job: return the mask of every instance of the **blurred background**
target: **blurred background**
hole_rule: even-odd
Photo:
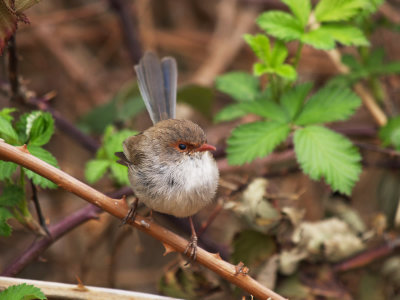
[[[233,101],[228,95],[218,92],[214,86],[216,77],[226,72],[239,70],[251,73],[256,57],[243,39],[243,34],[262,32],[254,22],[260,13],[273,9],[288,11],[287,6],[277,0],[169,0],[49,1],[43,0],[25,12],[31,24],[19,23],[15,41],[18,57],[18,72],[26,94],[41,101],[92,139],[85,142],[68,134],[67,129],[57,130],[46,148],[56,157],[62,170],[85,182],[85,164],[94,157],[96,147],[101,144],[102,135],[108,125],[140,131],[150,127],[151,123],[138,92],[133,68],[145,50],[153,50],[160,56],[174,56],[178,62],[179,86],[177,117],[194,120],[205,129],[209,142],[219,149],[216,154],[221,171],[220,187],[214,205],[196,215],[198,229],[211,215],[215,217],[203,235],[202,246],[235,263],[242,261],[250,266],[250,273],[263,283],[292,299],[400,299],[400,256],[396,256],[398,237],[396,213],[400,193],[399,156],[362,148],[363,172],[350,197],[334,193],[322,182],[314,181],[300,171],[293,156],[284,149],[280,149],[269,157],[241,167],[228,166],[225,157],[226,140],[234,126],[257,119],[250,114],[235,121],[217,123],[213,119],[216,113]],[[161,243],[128,226],[120,227],[120,221],[103,212],[98,219],[79,226],[55,243],[16,276],[23,278],[74,283],[80,279],[84,284],[163,294],[191,299],[239,299],[246,295],[201,266],[183,267],[185,260],[176,253],[163,256],[164,249]],[[400,61],[399,25],[400,19],[400,1],[385,1],[372,19],[375,26],[371,39],[372,48],[385,48],[385,61]],[[298,69],[298,81],[303,82],[312,81],[317,89],[339,72],[325,52],[304,46]],[[62,189],[39,191],[39,198],[47,224],[54,224],[88,204]],[[363,105],[349,121],[332,124],[331,128],[346,132],[350,139],[379,145],[376,133],[378,128]],[[38,237],[16,222],[12,221],[12,237],[0,238],[0,267],[1,271]],[[326,255],[313,256],[308,252],[283,252],[293,246],[294,241],[289,242],[284,238],[289,227],[300,235],[321,236],[325,243],[317,243]],[[390,99],[390,105],[383,105],[389,115],[397,115],[400,102],[400,78],[396,75],[382,77],[381,83],[386,98]],[[265,224],[255,224],[247,211],[258,196],[267,200]],[[188,238],[188,223],[155,213],[155,221]],[[326,228],[341,228],[340,218],[358,229],[349,237],[333,237],[325,232]],[[123,187],[106,176],[92,185],[101,192],[110,193]],[[1,107],[17,106],[21,113],[31,110],[33,106],[12,103],[6,93],[0,93]],[[7,85],[7,49],[1,57],[0,79],[4,89]],[[360,252],[367,253],[354,267],[340,264],[345,258]],[[345,254],[333,259],[338,243],[346,249]],[[289,59],[294,56],[298,45],[289,42]],[[339,47],[340,52],[356,53],[351,47]],[[139,214],[147,214],[146,208],[142,208]],[[331,249],[328,240],[336,244]]]

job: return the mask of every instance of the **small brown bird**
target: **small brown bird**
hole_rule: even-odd
[[[140,91],[154,125],[137,135],[127,138],[123,144],[123,151],[115,154],[121,158],[120,162],[128,167],[129,180],[137,198],[153,210],[179,217],[189,217],[192,233],[191,239],[185,251],[194,260],[196,259],[197,239],[191,216],[195,214],[211,202],[217,190],[219,174],[215,160],[209,151],[215,151],[215,147],[207,144],[206,136],[203,130],[196,124],[188,120],[179,120],[175,118],[177,80],[177,70],[175,58],[165,57],[160,61],[156,55],[148,51],[135,67]],[[135,217],[137,201],[126,218]]]

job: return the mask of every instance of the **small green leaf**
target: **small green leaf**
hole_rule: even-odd
[[[370,46],[369,42],[362,31],[356,27],[348,25],[336,24],[331,24],[327,25],[323,25],[318,29],[324,34],[331,36],[335,40],[340,43],[347,46]]]
[[[54,132],[54,122],[53,118],[51,114],[47,112],[35,111],[30,114],[27,119],[27,134],[29,138],[29,145],[41,146],[47,143],[50,139]]]
[[[7,207],[12,207],[20,204],[24,201],[25,197],[25,195],[24,191],[21,186],[17,185],[9,184],[11,185],[5,185],[3,188],[2,194],[0,196],[0,206]]]
[[[12,229],[10,226],[7,222],[7,220],[13,217],[13,216],[9,210],[5,208],[1,207],[0,208],[0,236],[4,236],[7,237],[11,235]],[[4,298],[1,298],[2,294],[1,292],[0,295],[0,299],[2,299]]]
[[[38,146],[30,145],[28,145],[28,149],[31,154],[48,163],[53,166],[58,168],[57,160],[56,159],[51,153],[44,149]],[[26,176],[31,179],[35,185],[38,185],[43,188],[56,188],[57,186],[56,184],[49,180],[28,169],[24,168]]]
[[[42,300],[47,299],[46,297],[40,289],[32,285],[29,285],[24,283],[17,285],[11,286],[6,289],[0,293],[0,299],[5,300],[29,300],[38,299]]]
[[[311,9],[311,5],[310,0],[282,0],[290,9],[300,22],[303,28],[307,25]]]
[[[264,261],[270,257],[276,250],[276,245],[273,238],[269,235],[264,234],[260,232],[253,230],[244,230],[235,236],[232,244],[234,249],[231,257],[234,264],[242,262],[247,266]]]
[[[286,110],[290,116],[290,120],[294,120],[297,115],[298,114],[307,95],[310,91],[312,87],[312,83],[304,83],[306,84],[301,84],[296,86],[284,93],[280,101],[282,105]]]
[[[227,150],[228,154],[228,162],[233,165],[248,163],[258,157],[263,157],[269,154],[282,142],[286,139],[290,132],[290,128],[288,124],[283,124],[275,122],[256,122],[240,125],[234,129],[231,136],[228,140],[228,146]]]
[[[116,153],[114,152],[119,152],[123,151],[123,141],[129,137],[134,135],[138,133],[137,132],[130,130],[124,129],[115,133],[113,130],[113,134],[104,139],[102,147],[104,149],[105,157],[101,157],[97,156],[97,158],[106,158],[116,162],[117,158],[114,154]]]
[[[0,160],[0,180],[3,180],[7,178],[10,178],[17,168],[18,165],[14,163]]]
[[[382,141],[384,146],[394,145],[392,146],[394,146],[396,150],[400,151],[400,116],[395,117],[391,119],[390,118],[386,125],[381,128],[379,132],[379,136]]]
[[[318,2],[318,3],[315,9],[315,15],[318,22],[343,21],[349,20],[357,14],[364,8],[365,8],[369,5],[369,1],[361,0],[322,0]]]
[[[265,63],[269,64],[271,60],[271,48],[269,39],[266,35],[260,34],[254,35],[246,34],[245,33],[244,38],[247,43],[252,49],[253,51],[259,59]]]
[[[310,45],[317,49],[328,50],[333,49],[335,46],[335,41],[332,36],[328,34],[323,30],[322,31],[321,27],[306,33],[301,36],[301,41],[306,44]]]
[[[360,163],[361,157],[357,149],[347,138],[324,127],[318,126],[309,126],[302,129],[296,130],[294,136],[294,142],[297,159],[304,173],[308,174],[313,180],[318,180],[324,177],[326,182],[330,185],[333,190],[349,195],[361,172],[361,165]]]
[[[111,173],[114,178],[119,185],[129,185],[129,183],[127,167],[122,165],[115,162],[112,162],[110,166],[111,168]]]
[[[229,105],[225,107],[221,110],[215,115],[214,120],[216,122],[230,121],[241,117],[247,114],[247,112],[241,108],[241,103],[237,103],[235,104]]]
[[[268,66],[264,63],[255,63],[253,66],[253,72],[255,76],[260,76],[264,74],[271,74],[275,73],[275,69],[272,67]]]
[[[254,99],[260,91],[259,80],[255,77],[247,73],[241,72],[231,72],[218,77],[217,76],[216,83],[216,88],[220,91],[229,95],[234,99],[238,101],[250,101]]]
[[[300,38],[304,31],[303,27],[299,20],[287,13],[279,11],[270,11],[261,14],[257,19],[257,24],[264,30],[269,34],[284,41],[289,41],[297,39],[301,39]]]
[[[281,66],[284,62],[286,59],[288,55],[288,50],[285,45],[282,41],[276,40],[272,51],[271,56],[270,65],[275,68]]]
[[[90,161],[86,164],[85,171],[85,177],[88,182],[92,184],[96,182],[104,175],[111,163],[111,161],[109,160],[95,159]]]
[[[283,108],[276,103],[272,99],[264,98],[260,98],[254,101],[244,103],[240,103],[240,106],[245,112],[250,113],[275,121],[283,123],[288,122],[289,120],[288,116]]]
[[[0,115],[0,137],[2,137],[6,142],[14,144],[18,139],[18,136],[12,125],[10,121],[4,117]]]
[[[297,77],[297,73],[293,66],[292,66],[288,64],[284,64],[275,68],[275,73],[280,76],[291,81],[296,79]]]
[[[321,89],[309,99],[295,121],[296,125],[302,125],[331,122],[336,121],[345,120],[349,118],[361,104],[360,98],[348,88],[327,86]]]
[[[0,112],[0,116],[1,116],[5,119],[10,122],[12,122],[14,118],[13,117],[11,114],[16,111],[16,108],[12,108],[6,107],[7,108],[3,108]]]

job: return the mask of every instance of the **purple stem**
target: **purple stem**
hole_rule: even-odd
[[[88,221],[94,219],[98,219],[99,214],[103,212],[99,207],[89,204],[64,218],[64,219],[48,228],[51,237],[45,236],[37,239],[19,256],[11,263],[9,264],[1,274],[3,276],[9,276],[11,277],[16,275],[48,248],[57,240],[75,228]],[[128,195],[132,193],[132,191],[128,186],[109,194],[110,197],[115,198],[119,198],[124,195]]]

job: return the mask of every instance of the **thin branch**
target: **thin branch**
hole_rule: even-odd
[[[129,208],[126,202],[121,199],[112,199],[64,172],[54,167],[31,155],[25,146],[21,147],[12,146],[2,141],[0,144],[0,159],[13,162],[31,170],[54,182],[59,186],[104,210],[116,217],[120,219],[124,218],[128,212]],[[227,280],[245,290],[257,298],[266,299],[269,297],[281,300],[285,298],[263,286],[248,275],[241,273],[237,273],[235,266],[222,260],[218,254],[213,254],[199,248],[197,252],[197,262],[215,272]],[[134,222],[129,223],[138,229],[150,235],[163,243],[167,253],[174,251],[182,253],[185,251],[187,244],[186,240],[148,219],[137,216]],[[97,216],[97,210],[94,209],[93,219]]]
[[[32,180],[29,180],[31,186],[32,194],[32,200],[34,203],[34,204],[39,222],[43,229],[49,237],[51,237],[50,233],[46,224],[46,222],[43,214],[41,208],[37,194],[37,189],[35,185]]]
[[[11,88],[11,100],[14,101],[19,100],[20,96],[19,89],[18,68],[18,59],[16,45],[15,34],[11,36],[11,37],[8,44],[8,72],[9,80]]]

